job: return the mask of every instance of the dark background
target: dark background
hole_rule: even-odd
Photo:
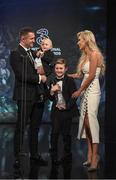
[[[80,54],[79,50],[76,45],[76,33],[82,30],[88,29],[94,32],[98,45],[102,51],[104,55],[106,63],[106,89],[105,86],[105,81],[101,79],[102,96],[100,104],[99,113],[99,119],[102,131],[102,140],[105,144],[105,178],[116,178],[116,154],[116,90],[115,80],[116,64],[116,51],[115,38],[116,34],[115,17],[115,0],[71,0],[73,1],[65,0],[0,0],[0,132],[1,152],[2,157],[3,161],[0,162],[4,162],[4,156],[2,155],[6,151],[7,147],[11,148],[10,142],[12,138],[13,134],[13,130],[6,126],[11,123],[15,124],[17,108],[15,102],[12,101],[12,96],[14,81],[14,77],[11,68],[9,64],[9,58],[10,50],[14,48],[18,45],[18,33],[20,28],[24,26],[32,26],[35,31],[44,28],[48,30],[48,36],[52,39],[54,47],[54,52],[56,51],[60,55],[66,58],[69,66],[69,72],[76,72],[76,65],[78,61]],[[48,121],[47,117],[47,113],[49,113],[49,109],[47,105],[46,107],[43,122]],[[4,163],[0,164],[0,169],[4,168]],[[34,47],[38,47],[37,42]],[[78,87],[78,83],[76,80],[77,85]]]
[[[115,156],[116,148],[116,85],[115,81],[116,77],[116,44],[115,46],[116,40],[116,29],[115,16],[116,12],[115,5],[115,1],[113,0],[109,1],[109,0],[107,2],[107,46],[106,51],[107,56],[106,61],[107,65],[106,74],[106,95],[105,114],[105,173],[107,178],[116,178],[116,165],[115,167],[116,161],[116,154]]]
[[[29,0],[19,0],[21,1],[13,0],[0,0],[0,123],[9,122],[14,122],[16,119],[16,114],[17,108],[15,102],[12,101],[12,97],[14,81],[14,76],[11,68],[9,64],[9,54],[12,49],[17,47],[18,43],[18,35],[19,29],[25,26],[32,26],[36,33],[36,39],[41,38],[41,34],[38,34],[38,30],[42,29],[41,30],[42,34],[46,28],[48,31],[48,36],[52,39],[53,43],[53,51],[56,56],[61,56],[66,58],[69,67],[68,72],[72,73],[76,71],[76,67],[80,55],[79,48],[77,48],[76,41],[77,41],[76,36],[77,32],[85,29],[90,30],[95,34],[98,45],[104,55],[106,60],[106,1],[100,0],[71,0],[73,1],[65,0]],[[100,104],[100,111],[99,115],[103,125],[104,114],[105,92],[105,81],[101,80],[102,97]],[[49,113],[50,107],[47,105],[45,109],[45,115],[42,121],[49,121],[49,118],[46,119],[46,113]],[[80,82],[77,80],[76,82],[78,87]],[[38,43],[36,41],[35,47],[38,47]]]

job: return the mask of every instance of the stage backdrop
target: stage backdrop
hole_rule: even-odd
[[[18,43],[18,35],[19,29],[25,26],[32,26],[36,33],[36,38],[35,49],[39,46],[40,41],[43,36],[46,36],[51,38],[53,42],[53,51],[56,57],[66,57],[69,68],[69,73],[74,73],[76,70],[76,65],[78,61],[80,54],[79,50],[76,44],[76,35],[78,31],[85,30],[90,30],[94,32],[99,46],[105,57],[106,41],[106,1],[100,0],[63,0],[10,0],[0,0],[0,123],[15,122],[17,109],[16,103],[12,101],[12,96],[14,84],[14,76],[11,68],[9,62],[9,54],[12,49],[17,47]],[[102,78],[101,82],[102,94],[100,105],[99,115],[99,119],[104,120],[104,112],[105,92],[104,88],[105,82]],[[50,121],[49,116],[51,103],[47,103],[45,108],[45,112],[44,114],[43,121]],[[79,86],[80,82],[76,80],[77,87]]]

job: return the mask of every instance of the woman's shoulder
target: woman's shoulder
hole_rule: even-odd
[[[94,51],[91,51],[91,56],[96,57],[101,57],[101,52],[96,50],[92,50]]]
[[[93,59],[97,61],[101,58],[101,53],[98,51],[95,50],[91,52],[89,61],[91,61],[92,60],[93,62]]]

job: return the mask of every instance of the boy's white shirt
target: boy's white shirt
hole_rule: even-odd
[[[61,80],[62,81],[58,81],[57,83],[60,87],[60,88],[62,92],[62,87],[63,81]]]

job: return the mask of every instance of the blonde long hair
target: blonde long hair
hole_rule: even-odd
[[[86,40],[88,48],[92,51],[96,51],[100,54],[102,62],[101,67],[101,75],[104,75],[105,71],[105,65],[104,58],[99,48],[98,48],[94,34],[90,31],[89,30],[85,30],[83,31],[82,31],[78,33],[77,34],[77,38],[81,37],[82,38],[85,40]],[[81,57],[80,57],[78,66],[77,67],[77,72],[80,73],[81,73],[83,65],[84,65],[85,61],[85,57],[86,55],[84,51],[82,51]]]

